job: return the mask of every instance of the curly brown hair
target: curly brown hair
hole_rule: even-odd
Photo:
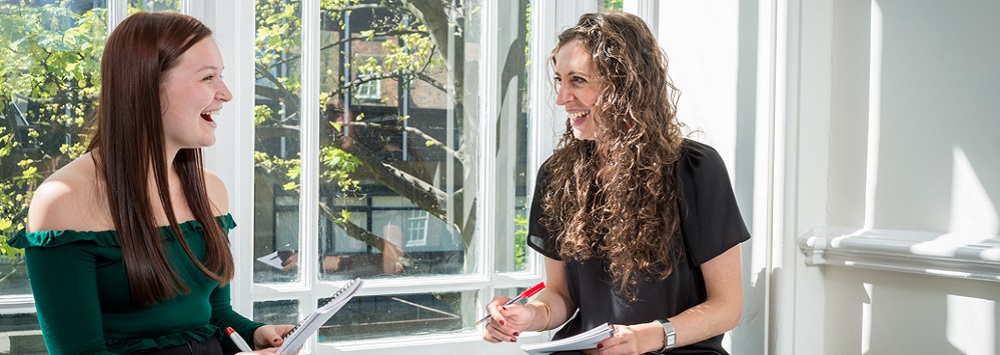
[[[667,74],[667,60],[652,33],[641,18],[628,13],[589,13],[582,16],[577,25],[561,33],[558,44],[549,57],[554,67],[558,50],[571,40],[578,40],[589,51],[596,75],[602,82],[600,94],[593,108],[599,113],[594,141],[575,139],[568,119],[558,147],[546,165],[547,191],[542,201],[543,215],[540,221],[556,238],[560,256],[565,260],[585,260],[600,256],[607,257],[607,270],[618,284],[623,295],[634,299],[633,290],[640,280],[665,279],[672,271],[679,254],[678,230],[680,225],[677,188],[673,172],[683,143],[680,123],[676,119],[676,104],[679,94]]]

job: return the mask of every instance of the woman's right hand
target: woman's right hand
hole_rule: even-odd
[[[487,310],[491,318],[485,327],[483,339],[491,343],[508,342],[516,342],[520,333],[528,328],[535,317],[535,308],[516,303],[505,306],[503,305],[511,299],[504,296],[496,296],[487,306]]]

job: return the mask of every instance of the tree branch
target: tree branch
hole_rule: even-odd
[[[274,125],[258,126],[255,129],[255,136],[256,140],[265,140],[269,138],[282,137],[298,137],[300,133],[300,130],[298,126],[279,124]]]
[[[347,83],[342,87],[329,93],[332,95],[337,95],[342,94],[345,88],[353,88],[365,83],[373,81],[392,78],[396,78],[396,79],[411,75],[418,77],[432,86],[444,92],[447,92],[447,88],[442,84],[429,76],[422,73],[409,70],[399,70],[393,72],[377,74],[361,75],[359,78]]]
[[[285,104],[287,108],[286,112],[298,113],[300,108],[299,97],[290,91],[278,89],[259,84],[255,86],[255,91],[256,95],[268,97]]]
[[[384,186],[392,190],[401,196],[411,201],[419,207],[443,221],[447,221],[447,213],[440,207],[448,197],[445,192],[430,184],[395,167],[385,164],[369,149],[356,141],[349,144],[343,144],[341,149],[353,155],[364,163],[359,166],[366,171]]]
[[[387,125],[358,121],[353,121],[346,124],[352,126],[367,127],[396,132],[402,132],[404,131],[416,134],[427,141],[432,143],[431,145],[439,148],[443,150],[466,166],[468,162],[464,154],[449,147],[440,141],[425,133],[421,130],[414,127],[406,127],[394,125]]]
[[[363,41],[368,39],[370,37],[351,37],[343,39],[321,46],[319,51],[321,52],[348,42],[355,41]],[[375,33],[376,36],[391,36],[411,34],[426,33],[421,31],[411,31],[391,31]],[[296,56],[289,57],[280,61],[274,62],[270,67],[300,59],[302,55],[294,55]]]
[[[21,95],[15,95],[16,98],[25,100],[29,102],[46,105],[49,104],[67,104],[84,103],[81,101],[89,101],[88,103],[96,102],[98,98],[98,94],[91,94],[78,97],[73,97],[69,95],[60,95],[44,98],[40,98]]]
[[[382,237],[372,233],[361,227],[351,222],[342,219],[340,213],[336,212],[323,202],[319,202],[319,212],[325,217],[344,230],[349,237],[362,242],[385,253],[387,249],[398,251],[402,256],[403,252],[401,247],[386,240]],[[279,179],[275,178],[273,174],[273,170],[267,169],[258,165],[257,169],[264,173],[262,178],[268,181],[272,185],[280,183]],[[291,193],[298,195],[295,191]]]
[[[348,220],[343,219],[339,213],[335,213],[331,208],[321,201],[319,204],[320,211],[324,216],[346,232],[349,237],[364,243],[385,253],[389,249],[394,250],[400,254],[404,254],[403,249],[399,246],[388,241],[384,238],[368,231]]]

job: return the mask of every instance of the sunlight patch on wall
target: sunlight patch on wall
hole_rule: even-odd
[[[867,153],[865,212],[865,228],[874,228],[876,204],[875,198],[877,189],[879,154],[879,139],[881,119],[881,88],[883,37],[883,16],[881,8],[877,1],[871,1],[869,85],[869,99]]]
[[[953,170],[951,199],[951,208],[949,232],[1000,234],[1000,218],[995,203],[991,199],[978,175],[961,147],[955,146],[953,150]]]
[[[871,347],[872,318],[873,288],[873,284],[869,283],[864,283],[863,286],[867,295],[868,301],[862,304],[861,351],[862,355],[868,353]]]
[[[995,349],[996,337],[996,319],[995,301],[978,298],[955,295],[947,295],[947,338],[950,344],[964,354],[971,354],[990,353]]]

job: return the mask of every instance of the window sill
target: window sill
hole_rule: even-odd
[[[843,227],[819,226],[799,237],[797,243],[806,258],[806,265],[832,265],[858,267],[977,280],[1000,282],[1000,235],[975,233],[953,233],[847,228]]]
[[[357,354],[382,354],[402,351],[408,353],[449,353],[502,354],[521,353],[520,345],[527,343],[536,343],[546,341],[553,335],[546,332],[526,332],[520,336],[518,343],[489,344],[482,339],[482,330],[478,328],[474,330],[466,330],[461,333],[445,334],[433,334],[380,339],[323,344],[318,345],[312,353],[321,354],[339,352]]]

